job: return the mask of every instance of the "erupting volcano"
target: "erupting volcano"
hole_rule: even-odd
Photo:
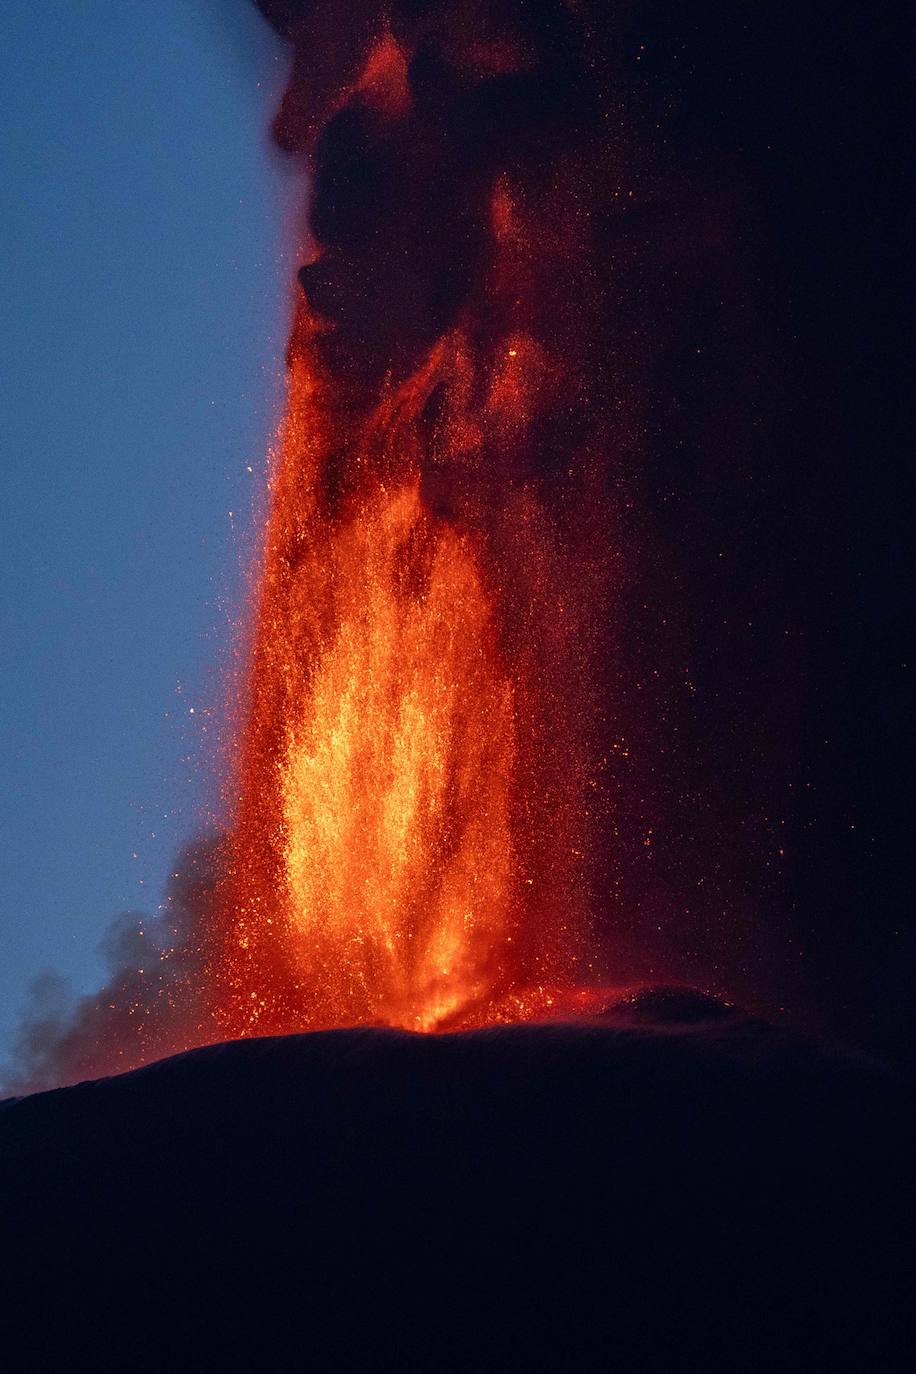
[[[66,1021],[33,1020],[14,1097],[0,1105],[0,1285],[27,1368],[72,1368],[76,1350],[115,1368],[584,1371],[897,1370],[909,1345],[913,1082],[879,1055],[904,1053],[904,923],[876,856],[904,815],[878,766],[849,781],[871,741],[900,744],[876,668],[848,669],[891,648],[863,613],[869,580],[850,563],[841,474],[872,452],[880,395],[862,339],[885,307],[869,251],[879,200],[875,150],[899,142],[872,120],[886,40],[871,14],[706,0],[257,0],[290,47],[291,75],[273,134],[305,186],[284,410],[278,429],[225,737],[227,766],[212,836],[179,858],[161,922],[118,928],[111,981]],[[798,1028],[855,1036],[877,1056],[816,1043]]]
[[[858,48],[813,17],[805,43],[765,5],[743,11],[587,0],[258,0],[261,12],[288,44],[290,76],[273,124],[273,141],[301,181],[285,410],[270,456],[267,497],[224,732],[222,797],[207,819],[214,837],[179,858],[162,920],[115,936],[112,980],[66,1019],[37,1011],[24,1028],[18,1086],[56,1086],[216,1041],[367,1025],[431,1032],[598,1013],[626,989],[688,984],[757,1012],[882,1044],[900,1040],[886,985],[900,931],[872,858],[906,809],[890,802],[866,825],[867,797],[885,797],[880,752],[856,732],[886,728],[853,664],[873,661],[867,618],[859,653],[844,649],[859,604],[850,569],[842,405],[873,299],[859,241],[844,232],[855,178],[824,155],[801,54],[827,41],[845,90],[861,75]],[[873,155],[850,107],[832,101],[836,146],[867,182]],[[862,379],[860,435],[872,442],[873,401]],[[836,281],[850,293],[849,324],[837,329]]]

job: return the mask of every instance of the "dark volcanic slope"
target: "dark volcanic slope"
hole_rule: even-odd
[[[187,1053],[133,1073],[0,1104],[0,1205],[3,1214],[8,1368],[146,1367],[286,1369],[604,1369],[892,1369],[902,1336],[907,1273],[903,1242],[908,1088],[879,1067],[823,1052],[735,1015],[664,1028],[634,1018],[424,1037],[382,1030],[341,1031],[235,1043]]]

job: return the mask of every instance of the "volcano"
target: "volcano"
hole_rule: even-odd
[[[899,1077],[869,1061],[821,1049],[692,993],[645,992],[580,1022],[514,1026],[435,1036],[366,1028],[247,1040],[196,1050],[133,1072],[0,1104],[0,1188],[6,1349],[24,1353],[7,1368],[164,1368],[416,1370],[882,1370],[905,1368],[907,1191],[913,1092]]]

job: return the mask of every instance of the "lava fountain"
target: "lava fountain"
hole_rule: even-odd
[[[430,489],[429,441],[421,423],[423,409],[444,378],[461,383],[467,363],[459,337],[443,341],[433,362],[367,415],[346,456],[354,470],[351,489],[331,503],[321,476],[338,434],[329,416],[309,339],[314,320],[302,310],[291,369],[289,403],[272,488],[273,508],[263,554],[226,908],[230,924],[220,1006],[231,1009],[230,1031],[384,1022],[423,1029],[534,1014],[573,978],[585,947],[585,753],[562,681],[583,658],[582,625],[560,591],[560,553],[545,510],[523,485],[496,511],[478,493],[450,512]],[[483,462],[482,426],[500,417],[499,376],[475,418],[462,409],[444,426],[434,477],[450,462],[465,477]],[[524,353],[523,340],[503,354],[509,364]]]
[[[587,451],[585,412],[570,321],[588,312],[582,292],[557,300],[558,283],[590,270],[580,228],[562,196],[533,197],[529,119],[485,151],[469,124],[497,94],[513,109],[543,98],[543,74],[568,59],[504,29],[483,46],[470,16],[448,5],[423,39],[413,20],[390,12],[356,18],[349,77],[301,113],[302,88],[295,76],[277,127],[311,172],[310,243],[289,349],[288,405],[273,459],[270,513],[260,555],[242,733],[232,785],[230,853],[220,901],[223,935],[211,969],[218,1025],[226,1037],[379,1022],[425,1031],[540,1015],[578,983],[588,964],[588,859],[595,788],[593,751],[595,627],[608,573],[591,525],[608,517]],[[309,71],[325,75],[320,33]],[[543,131],[558,115],[548,108],[533,123]],[[320,21],[304,6],[302,24]]]

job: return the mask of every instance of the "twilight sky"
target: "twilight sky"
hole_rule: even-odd
[[[62,974],[78,994],[98,987],[104,968],[96,947],[114,915],[126,909],[155,910],[176,851],[199,827],[209,787],[204,709],[220,705],[220,662],[229,650],[242,594],[244,554],[282,378],[289,272],[281,241],[293,191],[268,147],[266,127],[286,70],[285,53],[246,0],[160,0],[153,6],[110,0],[5,0],[0,13],[0,510],[0,613],[2,620],[0,707],[0,1059],[23,1008],[32,980],[47,969]]]

